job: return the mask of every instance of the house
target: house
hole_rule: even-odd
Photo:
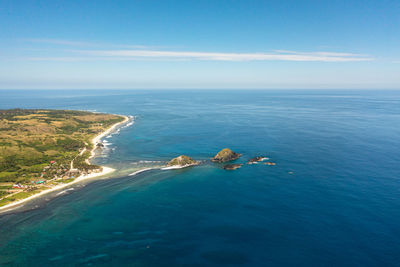
[[[81,172],[77,169],[70,169],[69,171],[65,173],[66,175],[72,178],[75,178],[76,174],[78,176],[80,173]]]

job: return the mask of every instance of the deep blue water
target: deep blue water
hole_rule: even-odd
[[[35,203],[39,208],[17,213],[0,216],[0,266],[203,266],[207,265],[248,266],[400,266],[400,91],[319,91],[315,90],[305,91],[173,91],[169,90],[133,91],[4,91],[0,93],[0,108],[61,108],[91,110],[137,116],[134,125],[107,139],[111,144],[107,153],[95,160],[99,163],[117,167],[123,177],[96,181],[56,197]],[[243,154],[239,163],[257,155],[267,155],[277,166],[245,165],[236,171],[224,171],[218,164],[206,163],[197,167],[178,170],[154,170],[133,176],[125,175],[139,167],[156,165],[182,153],[205,161],[225,146]]]

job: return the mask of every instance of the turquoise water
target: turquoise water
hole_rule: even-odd
[[[136,116],[135,124],[108,138],[109,147],[95,162],[118,168],[121,178],[94,181],[59,195],[31,203],[24,212],[0,216],[0,266],[202,266],[206,265],[275,266],[399,266],[400,255],[400,91],[154,91],[4,91],[0,92],[0,108],[62,108],[92,110]],[[182,153],[205,161],[225,146],[243,154],[239,163],[257,155],[267,155],[277,166],[245,165],[236,171],[225,171],[219,165],[208,162],[196,167],[178,170],[153,170],[132,176],[126,175],[140,168],[156,166]]]

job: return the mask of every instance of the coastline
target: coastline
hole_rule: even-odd
[[[0,214],[20,207],[19,205],[27,202],[49,193],[68,187],[71,185],[93,178],[103,176],[111,173],[115,171],[115,169],[106,166],[102,166],[102,171],[98,173],[93,173],[86,175],[81,175],[74,180],[68,183],[64,184],[60,184],[48,189],[39,192],[39,193],[35,194],[23,199],[16,201],[0,207]],[[95,152],[97,145],[101,139],[114,131],[118,127],[130,121],[130,117],[123,115],[118,115],[124,117],[124,120],[113,125],[92,139],[93,148],[92,148],[90,157],[87,159],[90,163],[90,159],[95,158]]]
[[[123,125],[128,122],[129,122],[130,117],[123,115],[118,115],[124,117],[124,120],[111,126],[111,127],[107,129],[103,132],[96,136],[92,139],[93,148],[92,148],[90,157],[88,158],[89,162],[95,155],[95,150],[97,146],[97,145],[101,139],[111,133],[119,126]],[[105,167],[103,166],[102,166],[103,168]]]
[[[193,166],[196,166],[200,164],[201,163],[197,162],[195,163],[183,165],[180,165],[170,166],[159,168],[162,170],[166,170],[181,169]]]

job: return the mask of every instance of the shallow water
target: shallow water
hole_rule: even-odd
[[[397,266],[400,259],[400,91],[155,91],[4,91],[0,92],[0,108],[62,108],[92,110],[136,116],[135,123],[106,139],[109,143],[107,151],[96,159],[96,163],[117,167],[121,178],[100,180],[61,194],[54,199],[37,203],[40,208],[0,217],[0,266],[44,266],[49,265],[72,266],[108,266],[123,265],[146,266],[214,265],[331,266]],[[173,157],[186,154],[200,160],[207,160],[225,146],[244,155],[237,162],[242,163],[254,156],[268,156],[277,166],[247,165],[234,171],[224,171],[220,165],[207,162],[199,166],[178,170],[152,170],[132,176],[127,175],[139,169],[159,165]]]

